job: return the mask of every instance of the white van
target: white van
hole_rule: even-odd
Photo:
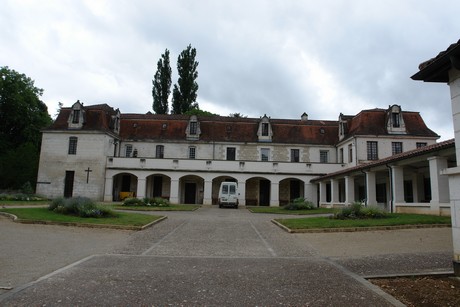
[[[238,187],[236,182],[222,182],[220,187],[219,192],[218,198],[219,208],[221,208],[225,206],[231,206],[235,208],[238,208]]]

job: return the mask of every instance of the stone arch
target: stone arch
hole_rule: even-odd
[[[271,181],[264,177],[252,177],[247,179],[246,184],[246,190],[245,197],[247,206],[270,206],[270,199]]]
[[[169,199],[171,195],[171,177],[161,173],[156,173],[150,175],[146,177],[146,194],[145,192],[146,197],[151,198],[159,197],[170,200]]]
[[[234,177],[233,177],[225,175],[224,176],[220,176],[216,177],[212,180],[212,204],[214,205],[218,204],[218,198],[220,186],[222,182],[227,181],[238,182],[238,180]]]
[[[179,202],[185,204],[203,204],[204,194],[204,180],[202,177],[195,175],[185,175],[179,179]]]
[[[279,199],[280,205],[285,205],[291,202],[295,199],[301,197],[305,197],[305,182],[297,178],[290,177],[284,179],[279,182]]]
[[[113,186],[112,193],[113,201],[121,201],[128,197],[136,197],[137,188],[138,182],[138,177],[133,174],[129,172],[122,172],[114,175],[113,178]]]

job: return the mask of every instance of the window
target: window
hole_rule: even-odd
[[[343,148],[340,148],[339,152],[339,156],[340,162],[338,163],[344,163],[344,152]]]
[[[268,136],[269,134],[269,124],[267,123],[262,123],[262,136]]]
[[[196,147],[189,147],[189,159],[195,159],[196,157]]]
[[[378,160],[378,151],[377,142],[375,141],[368,141],[367,144],[367,160]]]
[[[392,153],[393,155],[397,154],[402,153],[403,149],[402,146],[402,142],[392,142]]]
[[[300,160],[299,153],[299,149],[291,149],[291,162],[299,162]]]
[[[425,142],[417,142],[416,144],[416,148],[421,148],[427,146],[427,143]]]
[[[235,185],[230,185],[229,187],[230,189],[229,194],[231,195],[235,195],[236,193],[236,187]]]
[[[395,112],[393,112],[392,115],[392,119],[393,127],[398,128],[400,127],[400,114]]]
[[[190,122],[190,135],[196,135],[197,133],[197,122],[193,121],[194,122]]]
[[[270,151],[270,149],[268,148],[262,148],[261,151],[261,161],[269,161]]]
[[[131,157],[131,156],[133,149],[132,145],[129,144],[125,146],[125,157]]]
[[[154,157],[158,158],[162,158],[160,159],[164,158],[164,146],[162,145],[157,145],[156,148],[156,156]]]
[[[349,163],[353,162],[353,153],[352,144],[349,144],[348,147],[349,156],[348,157],[348,161]]]
[[[76,137],[70,137],[69,140],[68,154],[75,155],[76,155],[77,150],[77,146],[78,138]]]
[[[320,150],[320,163],[328,163],[328,151],[322,150]]]
[[[80,114],[80,110],[73,110],[73,114],[72,121],[73,124],[78,124],[79,122]]]
[[[230,160],[232,161],[236,160],[236,148],[234,147],[227,147],[226,152],[226,160]]]

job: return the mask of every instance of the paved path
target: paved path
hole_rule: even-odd
[[[36,225],[20,225],[0,217],[1,248],[0,285],[14,288],[0,295],[0,305],[13,306],[44,305],[107,305],[238,306],[272,306],[276,305],[317,306],[390,306],[401,304],[367,282],[362,276],[440,271],[451,271],[452,238],[450,228],[319,234],[288,234],[270,222],[274,215],[250,213],[244,209],[202,208],[194,212],[167,212],[168,219],[149,229],[139,232]]]

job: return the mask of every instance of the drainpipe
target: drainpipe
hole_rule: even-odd
[[[390,183],[389,181],[390,187],[390,199],[389,203],[390,207],[390,213],[393,213],[394,195],[393,186],[392,171],[391,167],[387,164],[386,165],[389,171],[389,175]]]

